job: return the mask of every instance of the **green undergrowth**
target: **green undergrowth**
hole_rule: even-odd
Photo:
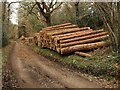
[[[0,68],[2,65],[2,51],[0,51]]]
[[[54,59],[61,62],[62,63],[67,65],[72,68],[80,70],[81,72],[96,76],[103,78],[110,81],[111,80],[115,80],[117,78],[118,74],[118,62],[116,54],[112,53],[111,52],[109,48],[103,48],[99,49],[89,52],[87,52],[93,56],[91,57],[84,57],[78,56],[74,54],[63,55],[59,54],[56,52],[52,50],[45,48],[41,48],[34,45],[32,47],[34,50],[35,51],[39,54],[43,56],[47,57],[51,59]]]
[[[2,55],[1,60],[2,64],[5,64],[7,62],[10,52],[12,49],[14,43],[9,43],[8,45],[2,48],[2,53],[1,57]]]

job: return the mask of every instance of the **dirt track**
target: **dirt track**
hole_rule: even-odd
[[[34,52],[25,46],[21,43],[16,43],[12,53],[11,54],[10,61],[12,69],[18,82],[20,87],[25,88],[100,88],[100,86],[95,83],[97,82],[92,82],[80,76],[79,74],[75,73],[67,68],[60,65],[59,64],[49,60],[50,59],[47,59],[42,56],[38,55]]]

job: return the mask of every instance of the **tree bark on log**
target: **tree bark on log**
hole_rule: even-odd
[[[59,27],[46,30],[43,30],[48,33],[52,32],[56,32],[61,30],[62,28],[62,30],[65,29],[74,28],[78,28],[78,26],[76,25],[68,25],[70,26]]]
[[[59,27],[70,25],[72,24],[70,23],[67,23],[63,24],[53,26],[50,26],[42,29],[45,30],[54,28]]]
[[[40,35],[38,34],[40,33],[35,33],[34,36],[34,41],[37,46],[38,44],[38,39]]]
[[[102,29],[100,30],[94,31],[90,30],[85,32],[78,32],[80,33],[75,32],[65,36],[61,37],[54,38],[57,40],[63,40],[72,38],[77,37],[79,37],[87,35],[99,33],[105,31]]]
[[[77,35],[79,35],[89,32],[94,31],[91,29],[90,29],[83,31],[79,31],[68,33],[58,35],[54,35],[50,36],[52,39],[59,38],[57,39],[64,37],[68,37],[72,35],[73,35],[73,37]]]
[[[61,29],[58,33],[58,31],[51,33],[46,33],[49,35],[56,35],[68,33],[79,31],[84,31],[90,29],[90,27],[84,27],[82,28],[77,28],[65,29]]]
[[[59,31],[61,29],[65,29],[74,28],[78,28],[78,26],[76,25],[70,25],[68,26],[56,27],[57,28],[47,29],[43,31],[52,32]]]
[[[100,32],[102,33],[93,34],[81,37],[77,37],[76,39],[76,37],[71,39],[61,40],[60,39],[60,44],[71,42],[75,41],[82,40],[95,37],[106,35],[109,33],[105,32]]]
[[[82,52],[77,52],[79,51],[75,52],[76,55],[86,57],[92,57],[92,55]]]
[[[96,38],[91,38],[79,41],[77,41],[66,43],[60,44],[60,48],[67,47],[75,45],[83,44],[88,43],[94,42],[105,39],[109,37],[108,35],[102,35],[104,36],[94,37]]]
[[[54,42],[54,44],[56,47],[60,47],[60,39],[63,37],[57,38],[57,37],[55,37],[51,39],[53,43]],[[67,39],[69,39],[69,40],[71,39],[74,38],[73,36],[72,38],[67,38],[72,35],[70,35],[68,36],[66,35]],[[78,33],[84,34],[85,33],[85,31],[83,31]],[[86,32],[94,31],[90,29],[90,30],[86,30]],[[74,33],[74,35],[77,35],[78,34],[77,32]],[[72,33],[73,34],[73,33]],[[76,34],[75,33],[76,33]],[[78,36],[79,37],[79,36]]]
[[[79,45],[70,46],[70,47],[61,48],[60,53],[63,54],[70,53],[80,50],[89,50],[101,47],[109,45],[107,44],[109,43],[102,41],[100,42],[92,43]]]

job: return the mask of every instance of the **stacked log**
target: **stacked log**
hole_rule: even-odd
[[[74,52],[80,50],[89,50],[97,48],[108,45],[106,42],[102,41],[100,42],[98,42],[85,44],[76,45],[68,47],[62,48],[60,53],[63,54],[67,54],[69,51],[69,53]]]
[[[18,39],[23,40],[25,40],[25,38],[26,37],[22,36]]]
[[[84,27],[80,28],[75,25],[74,25],[70,23],[66,23],[64,24],[52,26],[45,28],[43,28],[40,32],[37,37],[38,38],[37,43],[39,43],[39,46],[45,48],[45,47],[56,51],[61,54],[65,54],[75,52],[81,50],[87,50],[97,48],[104,46],[108,45],[106,44],[108,43],[104,40],[107,40],[109,37],[108,33],[103,30],[104,29],[97,30],[93,30],[89,27]],[[83,52],[82,55],[84,55]],[[79,54],[81,54],[80,52]]]
[[[39,37],[39,33],[35,33],[33,39],[34,37],[34,42],[37,46],[38,45]]]
[[[32,43],[30,44],[34,43],[34,37],[25,37],[24,41],[26,41],[24,42],[29,44]]]
[[[82,52],[80,52],[76,51],[75,54],[79,56],[88,57],[92,57],[92,55]]]

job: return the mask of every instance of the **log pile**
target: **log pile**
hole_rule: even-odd
[[[89,27],[84,27],[80,28],[75,25],[73,25],[70,23],[67,23],[63,24],[52,26],[45,28],[43,28],[40,32],[38,36],[39,36],[37,42],[39,45],[39,46],[44,48],[45,47],[56,51],[61,54],[65,54],[74,52],[82,50],[88,50],[97,48],[108,45],[108,43],[104,40],[108,39],[109,36],[107,32],[106,33],[103,29],[97,30],[93,30]],[[78,54],[77,52],[76,54]]]

